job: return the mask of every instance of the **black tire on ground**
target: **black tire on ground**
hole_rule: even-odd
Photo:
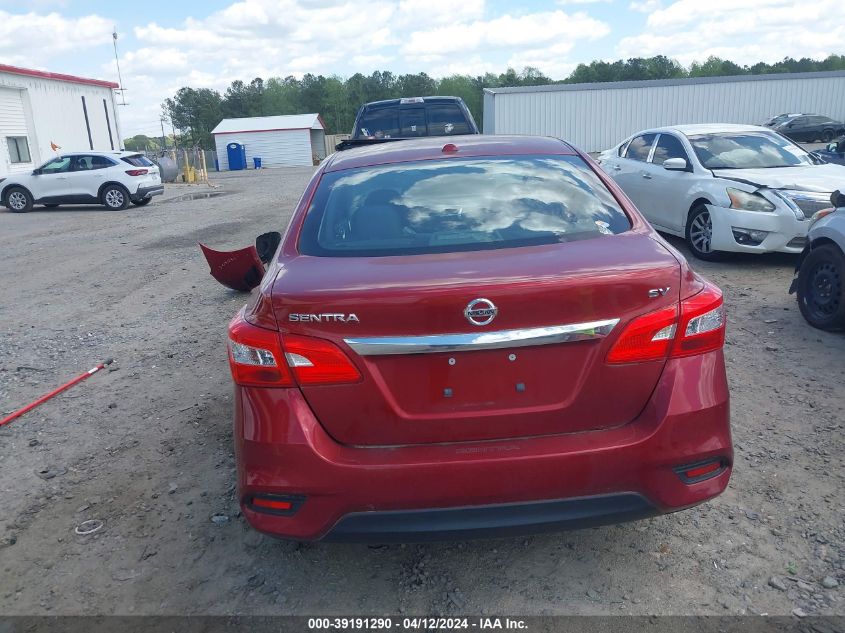
[[[689,215],[686,227],[685,235],[688,246],[695,257],[707,261],[718,261],[724,258],[724,253],[710,250],[712,239],[712,225],[708,208],[704,204],[700,204],[693,208]]]
[[[3,203],[10,211],[20,213],[30,211],[33,207],[34,201],[32,196],[24,187],[11,187],[6,193]]]
[[[60,206],[58,203],[49,203],[42,205],[47,208],[56,208]]]
[[[119,185],[108,185],[102,189],[100,198],[101,202],[108,210],[122,210],[126,209],[130,202],[130,198],[127,190],[123,187]]]
[[[834,244],[827,244],[813,249],[805,257],[798,274],[797,296],[800,312],[811,326],[824,330],[837,330],[845,328],[845,256]]]
[[[833,139],[835,134],[833,130],[824,130],[821,137],[822,142],[829,143]]]
[[[151,202],[152,198],[146,198],[136,201],[132,201],[132,204],[136,206],[144,206]]]

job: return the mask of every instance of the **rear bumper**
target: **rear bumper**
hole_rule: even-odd
[[[298,389],[236,388],[235,429],[239,492],[244,515],[254,528],[272,535],[300,540],[387,541],[416,541],[502,535],[582,527],[631,520],[690,507],[720,494],[728,484],[733,457],[729,424],[729,400],[722,351],[669,361],[648,404],[636,420],[614,429],[554,436],[448,444],[364,448],[339,445],[322,429]],[[293,515],[283,516],[256,511],[244,502],[256,494],[293,495],[306,497]],[[726,466],[713,478],[686,484],[675,471],[676,467],[720,458]]]
[[[135,194],[131,195],[130,199],[137,202],[143,199],[158,195],[162,195],[164,192],[164,185],[156,185],[158,186],[146,187],[139,187]]]
[[[501,537],[541,532],[591,527],[641,519],[660,514],[659,510],[639,494],[631,493],[616,494],[547,501],[465,507],[379,512],[361,512],[348,514],[335,524],[323,540],[338,542],[422,542],[436,540],[461,540],[470,538]]]

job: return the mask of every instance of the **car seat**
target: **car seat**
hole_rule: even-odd
[[[360,240],[374,239],[381,240],[397,239],[403,237],[405,224],[405,208],[392,202],[399,196],[398,192],[386,189],[381,189],[370,192],[361,207],[357,210],[351,219],[351,230],[354,236]]]

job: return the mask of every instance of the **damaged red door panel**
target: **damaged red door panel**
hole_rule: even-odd
[[[210,267],[210,274],[219,282],[229,288],[239,291],[249,291],[258,286],[265,272],[264,265],[259,257],[257,249],[253,246],[233,251],[218,251],[210,248],[201,243],[199,245]]]

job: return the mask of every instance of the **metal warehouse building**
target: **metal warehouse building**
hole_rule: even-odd
[[[0,177],[10,173],[30,171],[56,154],[51,145],[61,146],[61,151],[79,151],[84,150],[107,151],[120,149],[121,145],[114,90],[119,87],[116,83],[61,74],[38,71],[0,64]]]
[[[629,135],[644,128],[687,123],[731,123],[760,124],[775,115],[783,113],[816,113],[845,121],[845,71],[694,78],[688,79],[572,84],[484,89],[484,134],[530,134],[563,138],[586,152],[594,152],[609,148]]]
[[[211,131],[214,136],[220,170],[230,170],[227,147],[234,142],[245,147],[246,164],[252,164],[254,158],[260,158],[263,167],[284,166],[309,166],[326,156],[325,139],[325,126],[318,113],[306,114],[224,119]]]

